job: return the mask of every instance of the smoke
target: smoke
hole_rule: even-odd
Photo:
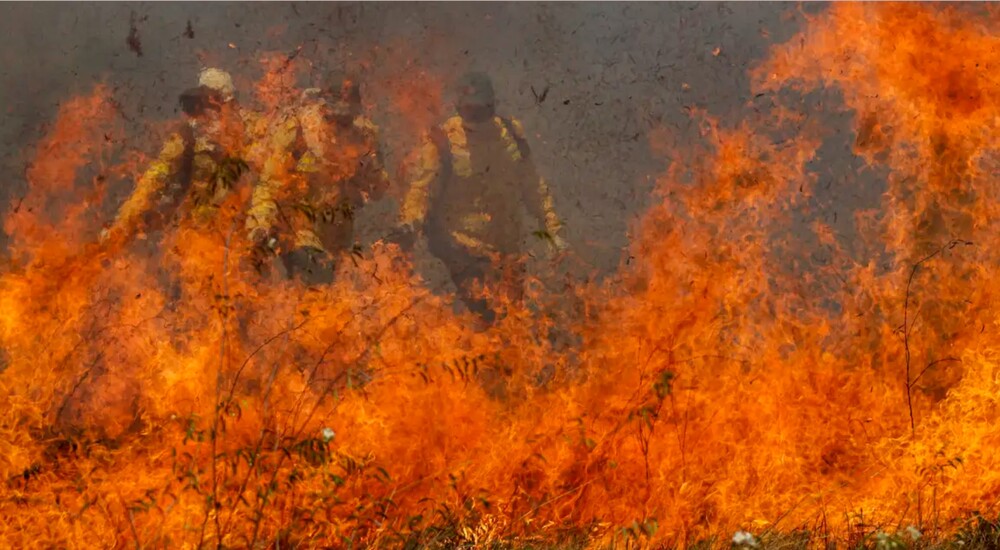
[[[443,109],[451,108],[446,80],[472,67],[492,74],[503,112],[525,122],[539,166],[552,185],[557,207],[567,222],[566,235],[593,267],[607,274],[622,260],[630,222],[647,207],[652,175],[661,172],[663,163],[648,152],[647,133],[664,126],[684,137],[693,129],[685,107],[701,107],[721,116],[737,111],[752,97],[745,69],[765,55],[767,46],[797,31],[799,17],[780,4],[427,4],[255,3],[249,4],[83,3],[65,5],[11,4],[1,7],[3,32],[0,139],[5,143],[0,161],[0,204],[6,205],[24,195],[27,152],[55,116],[59,103],[106,81],[125,123],[122,148],[152,154],[158,146],[149,127],[176,117],[176,94],[195,83],[199,67],[212,64],[231,70],[244,97],[251,95],[250,85],[262,72],[259,56],[265,52],[291,52],[301,45],[311,81],[342,69],[358,70],[376,121],[383,126],[390,162],[402,158],[408,143],[388,108],[390,90],[377,88],[380,83],[408,84],[420,80],[419,70],[444,83]],[[359,230],[367,240],[379,237],[392,212],[392,204],[376,210]],[[127,188],[111,189],[109,204],[119,203]]]

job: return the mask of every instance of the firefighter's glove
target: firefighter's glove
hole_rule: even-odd
[[[559,235],[552,235],[550,243],[555,252],[560,253],[567,251],[569,247],[568,243]]]
[[[261,228],[256,228],[251,232],[250,239],[251,243],[250,258],[250,263],[254,270],[263,275],[265,271],[265,267],[272,258],[277,255],[278,241],[274,232]]]
[[[278,246],[278,242],[277,237],[274,231],[270,231],[262,228],[256,228],[251,232],[250,239],[253,245],[255,251],[263,256],[272,255],[276,253]]]
[[[558,254],[568,250],[568,245],[564,239],[559,235],[544,229],[538,231],[534,232],[534,235],[545,242],[548,246],[550,251]]]
[[[103,228],[99,233],[98,240],[99,244],[106,246],[112,243],[122,241],[124,236],[124,232],[120,227]]]

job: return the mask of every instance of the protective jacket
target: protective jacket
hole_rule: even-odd
[[[162,230],[177,223],[184,216],[190,216],[197,222],[205,222],[214,218],[218,207],[230,192],[241,174],[248,168],[247,159],[252,153],[251,148],[255,141],[253,132],[259,132],[258,115],[248,111],[238,111],[235,116],[224,117],[216,128],[200,128],[196,122],[183,123],[168,138],[157,156],[138,180],[133,191],[120,208],[110,230],[129,234],[142,226],[147,230]]]
[[[445,241],[472,254],[485,255],[492,253],[515,254],[519,251],[522,226],[519,215],[521,203],[525,205],[532,216],[541,222],[550,236],[556,237],[560,225],[546,181],[536,173],[524,135],[523,127],[518,121],[497,116],[484,123],[469,124],[456,114],[426,135],[420,149],[415,173],[401,209],[401,223],[411,226],[423,226],[433,247],[435,241]]]
[[[389,185],[379,149],[378,128],[364,116],[356,116],[349,128],[338,126],[326,118],[326,105],[321,102],[290,110],[280,119],[273,133],[260,178],[254,188],[247,224],[250,234],[276,234],[285,249],[309,249],[331,253],[350,249],[354,239],[354,212],[368,201],[379,199]]]

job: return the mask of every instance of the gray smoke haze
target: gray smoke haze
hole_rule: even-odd
[[[157,3],[10,3],[0,6],[0,29],[3,33],[0,137],[4,140],[0,197],[5,206],[25,192],[24,169],[32,145],[53,118],[61,100],[89,91],[96,82],[108,82],[128,119],[134,121],[128,146],[152,155],[158,146],[143,134],[143,125],[172,119],[179,91],[194,84],[199,67],[210,63],[231,70],[238,83],[249,84],[261,74],[258,51],[291,51],[302,44],[302,55],[316,63],[316,74],[339,69],[381,47],[386,60],[408,57],[443,75],[474,67],[492,74],[504,113],[524,121],[540,169],[551,183],[558,210],[568,223],[566,237],[597,271],[606,273],[618,264],[628,240],[628,226],[648,205],[654,176],[664,169],[664,161],[650,154],[646,133],[659,124],[686,136],[694,131],[685,107],[698,107],[725,120],[737,120],[752,99],[747,70],[766,56],[769,45],[789,39],[800,27],[802,16],[795,4],[756,3]],[[386,97],[373,83],[390,76],[405,82],[407,67],[379,60],[362,78],[366,100],[382,106]],[[376,238],[394,207],[387,204],[368,216],[366,239]],[[390,160],[398,160],[406,146],[386,130],[384,137]],[[376,109],[373,117],[385,130],[394,128]],[[823,5],[808,5],[809,11],[823,10]],[[120,201],[125,189],[110,198]],[[548,88],[543,102],[536,97]]]

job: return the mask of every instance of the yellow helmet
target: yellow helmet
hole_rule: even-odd
[[[235,96],[235,87],[231,75],[227,72],[217,68],[203,68],[199,75],[199,85],[207,87],[220,93],[225,101],[232,100]]]

